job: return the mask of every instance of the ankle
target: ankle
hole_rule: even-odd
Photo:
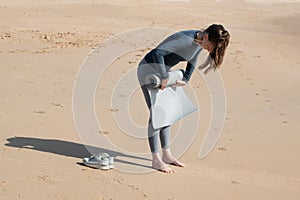
[[[162,162],[162,158],[159,152],[152,152],[152,158],[153,162]]]
[[[161,157],[166,158],[173,158],[173,156],[172,156],[170,148],[162,148],[162,154],[163,156]]]

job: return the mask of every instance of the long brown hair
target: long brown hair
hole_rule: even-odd
[[[214,70],[220,68],[221,64],[222,64],[225,53],[225,51],[229,43],[230,35],[229,33],[222,25],[218,24],[213,24],[208,27],[208,28],[204,30],[204,33],[208,34],[208,40],[212,42],[215,46],[215,48],[210,52],[206,62],[199,66],[199,69],[202,69],[209,65],[210,65],[208,69],[207,68],[205,72],[206,74],[213,69]]]

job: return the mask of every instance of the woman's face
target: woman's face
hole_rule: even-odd
[[[209,42],[208,35],[206,34],[204,34],[202,38],[198,40],[195,41],[201,46],[201,47],[209,52],[210,52],[214,49],[215,45],[210,41]]]

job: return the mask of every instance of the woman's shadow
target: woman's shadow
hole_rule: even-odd
[[[6,139],[9,142],[4,145],[11,147],[28,149],[45,152],[61,155],[63,155],[68,157],[81,158],[88,157],[92,154],[89,152],[103,152],[107,153],[111,156],[116,157],[126,157],[135,159],[139,159],[148,161],[152,161],[150,159],[126,154],[120,152],[102,148],[98,147],[90,146],[77,143],[73,142],[65,141],[54,139],[46,139],[26,137],[14,137]],[[151,168],[150,166],[144,165],[138,163],[127,161],[117,158],[115,158],[115,162],[118,162],[126,164],[149,168]],[[83,165],[78,162],[77,164]]]

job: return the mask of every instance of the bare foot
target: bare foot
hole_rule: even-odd
[[[173,173],[177,172],[175,170],[171,168],[163,162],[159,161],[152,161],[152,166],[153,168],[158,170],[159,171],[166,173]]]
[[[164,163],[165,162],[167,164],[173,165],[179,167],[185,167],[186,165],[184,163],[180,162],[176,159],[172,157],[172,158],[167,157],[163,157],[162,159]]]
[[[162,157],[162,161],[167,164],[173,165],[179,167],[185,167],[185,164],[180,162],[175,158],[173,157],[171,153],[170,148],[166,148],[164,149],[163,147],[162,151],[163,155]]]

